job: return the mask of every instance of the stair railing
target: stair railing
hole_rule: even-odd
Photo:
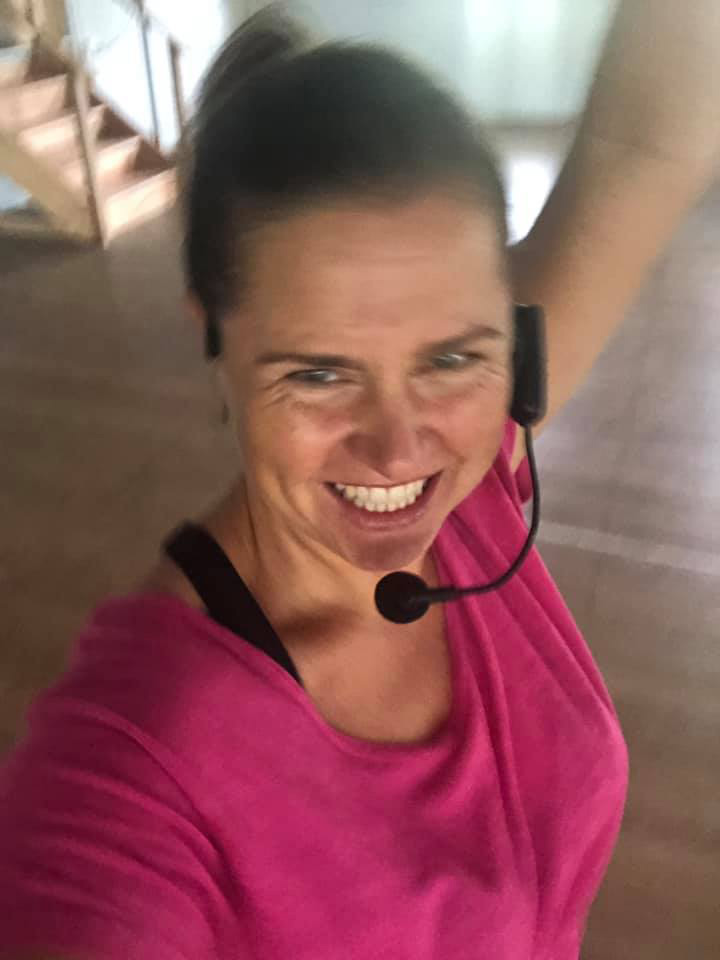
[[[146,0],[113,0],[117,5],[135,15],[138,21],[152,125],[151,140],[156,148],[160,149],[160,122],[150,48],[152,30],[159,30],[164,37],[172,86],[172,97],[178,133],[175,159],[179,170],[183,170],[187,147],[187,117],[182,77],[182,45],[162,21],[150,9]],[[98,187],[96,138],[90,121],[91,79],[85,51],[75,51],[71,57],[61,53],[71,74],[71,88],[78,119],[78,134],[86,175],[88,206],[93,228],[98,241],[104,246],[107,240],[106,224]],[[24,15],[33,32],[37,45],[47,46],[45,0],[24,0]]]
[[[150,43],[152,31],[158,31],[164,36],[169,71],[172,84],[172,98],[178,133],[178,153],[185,152],[187,117],[182,75],[182,45],[163,22],[150,8],[146,0],[113,0],[114,3],[137,18],[140,34],[147,91],[151,117],[151,139],[156,148],[160,149],[160,121],[155,83],[153,74]],[[37,38],[42,38],[46,15],[45,0],[25,0],[25,16]],[[87,72],[87,65],[83,63],[83,68]]]
[[[139,23],[147,88],[152,120],[152,137],[156,147],[160,148],[160,123],[150,49],[150,38],[153,30],[159,30],[164,36],[172,85],[173,97],[179,140],[180,149],[184,148],[187,117],[186,113],[181,68],[182,46],[160,18],[151,11],[146,0],[112,0],[123,8],[132,8],[138,18]]]

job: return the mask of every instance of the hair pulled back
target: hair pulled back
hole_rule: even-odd
[[[249,19],[229,37],[205,76],[190,134],[191,150],[185,197],[185,255],[189,289],[201,303],[207,318],[207,356],[220,354],[220,318],[243,296],[247,242],[253,227],[314,202],[359,197],[397,202],[436,187],[467,191],[495,215],[501,245],[506,243],[505,194],[494,158],[473,120],[448,92],[406,59],[383,48],[359,43],[332,42],[314,46],[298,24],[272,6]]]

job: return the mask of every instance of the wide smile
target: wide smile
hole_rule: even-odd
[[[385,529],[408,525],[419,519],[426,511],[439,480],[441,472],[406,484],[388,487],[354,485],[338,483],[328,483],[324,484],[342,511],[342,515],[355,524],[367,529]]]
[[[411,505],[420,497],[430,478],[426,478],[405,484],[385,487],[377,486],[361,486],[338,484],[333,484],[334,489],[356,507],[372,512],[393,512],[399,509],[404,509]]]

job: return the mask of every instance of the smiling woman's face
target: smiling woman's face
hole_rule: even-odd
[[[395,206],[338,204],[314,208],[266,225],[252,235],[247,295],[224,327],[223,370],[239,434],[249,502],[260,523],[272,523],[276,535],[332,552],[357,568],[379,573],[416,564],[426,553],[448,513],[483,479],[498,452],[509,405],[512,343],[511,300],[493,215],[466,201],[438,193]]]

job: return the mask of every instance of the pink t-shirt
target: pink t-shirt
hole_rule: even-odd
[[[627,754],[615,713],[592,657],[536,550],[501,590],[444,607],[453,667],[453,706],[445,725],[421,745],[373,744],[335,731],[324,721],[301,686],[268,656],[178,599],[161,595],[131,596],[102,604],[79,639],[69,671],[32,709],[28,736],[3,769],[0,795],[0,949],[33,947],[83,960],[430,960],[568,960],[577,958],[587,911],[607,865],[619,828],[627,781]],[[485,480],[447,519],[433,547],[443,581],[461,585],[485,582],[506,570],[527,535],[520,501],[528,495],[527,463],[514,478],[508,464],[516,427],[509,422],[502,450]]]

